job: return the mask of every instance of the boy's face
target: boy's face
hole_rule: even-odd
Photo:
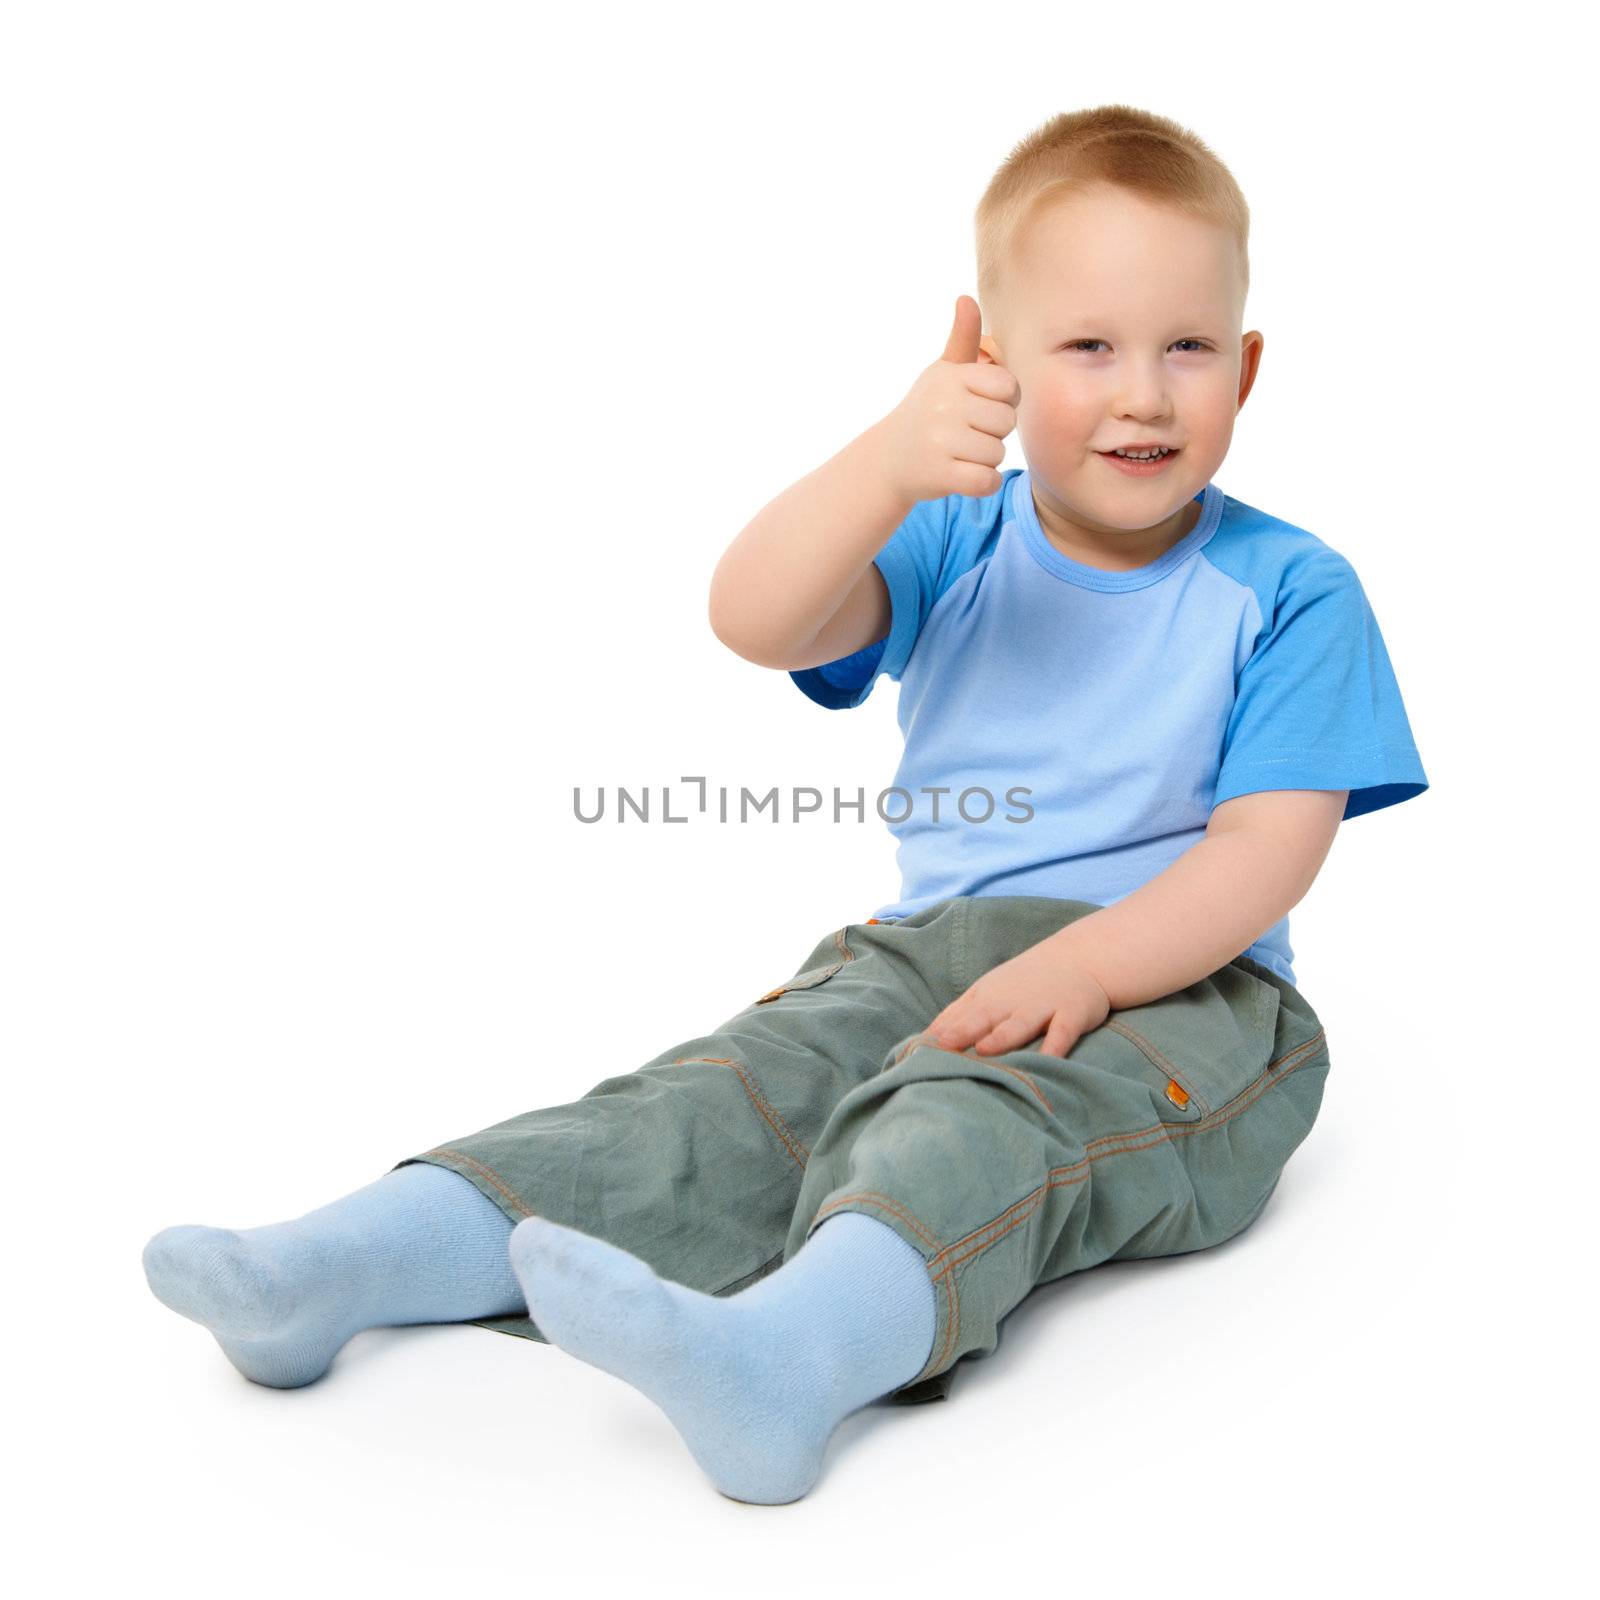
[[[1207,485],[1227,453],[1236,415],[1254,381],[1264,340],[1259,331],[1241,335],[1244,296],[1237,246],[1226,229],[1153,204],[1124,190],[1100,188],[1051,204],[1021,236],[980,348],[1014,375],[1020,386],[1017,431],[1047,530],[1095,548],[1120,549],[1152,559],[1145,546],[1171,544],[1194,524],[1188,502]],[[1164,468],[1149,476],[1130,475],[1101,457],[1099,452],[1149,441],[1181,447]],[[1138,542],[1117,536],[1147,531],[1153,538]]]

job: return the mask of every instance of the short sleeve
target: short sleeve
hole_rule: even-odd
[[[1286,568],[1269,624],[1264,627],[1237,679],[1235,700],[1226,731],[1214,805],[1249,792],[1291,789],[1350,790],[1343,816],[1347,819],[1410,799],[1429,788],[1384,641],[1357,574],[1345,558],[1324,545]]]
[[[891,607],[891,628],[887,637],[838,660],[788,674],[809,698],[830,709],[847,709],[861,705],[882,673],[898,682],[909,660],[917,638],[935,600],[944,557],[952,502],[962,497],[952,496],[917,503],[873,560],[886,581]]]

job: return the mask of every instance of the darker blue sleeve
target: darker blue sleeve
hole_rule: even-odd
[[[1251,792],[1290,789],[1349,789],[1345,819],[1411,799],[1429,788],[1381,631],[1355,572],[1345,558],[1324,545],[1292,563],[1282,577],[1271,616],[1238,676],[1235,701],[1226,732],[1214,804]]]
[[[862,704],[883,672],[898,682],[935,598],[944,560],[949,512],[959,495],[917,503],[874,560],[888,587],[891,609],[890,634],[856,652],[816,667],[789,673],[792,679],[807,696],[829,709],[848,709]]]

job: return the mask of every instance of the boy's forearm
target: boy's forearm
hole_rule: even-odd
[[[822,465],[771,501],[736,538],[717,564],[710,587],[709,618],[716,636],[739,654],[759,664],[781,668],[798,659],[836,613],[866,568],[914,506],[893,483],[880,424],[875,424]]]
[[[1344,797],[1331,797],[1304,829],[1275,826],[1241,826],[1209,833],[1171,864],[1129,896],[1072,923],[1046,940],[1095,977],[1115,1011],[1164,997],[1204,978],[1242,953],[1302,899],[1326,855]]]

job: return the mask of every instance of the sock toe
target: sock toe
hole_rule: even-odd
[[[158,1232],[145,1246],[142,1261],[150,1289],[167,1307],[217,1333],[238,1339],[259,1339],[271,1333],[275,1319],[271,1309],[275,1286],[270,1266],[249,1249],[236,1231],[181,1224]]]
[[[528,1305],[529,1315],[550,1340],[614,1375],[623,1376],[625,1345],[643,1336],[647,1344],[659,1348],[671,1307],[665,1284],[647,1263],[614,1245],[544,1218],[527,1218],[513,1230],[509,1247],[511,1262]]]
[[[141,1257],[149,1286],[162,1304],[209,1330],[227,1358],[248,1380],[274,1388],[300,1388],[322,1376],[353,1331],[332,1306],[303,1303],[271,1259],[234,1230],[181,1224],[158,1233],[147,1244]]]
[[[547,1337],[570,1354],[632,1385],[661,1408],[718,1491],[745,1504],[783,1504],[803,1497],[817,1480],[833,1419],[795,1397],[796,1380],[805,1392],[814,1386],[806,1362],[788,1339],[773,1341],[754,1309],[661,1279],[647,1263],[615,1245],[542,1218],[529,1218],[516,1226],[509,1249],[532,1316]]]

